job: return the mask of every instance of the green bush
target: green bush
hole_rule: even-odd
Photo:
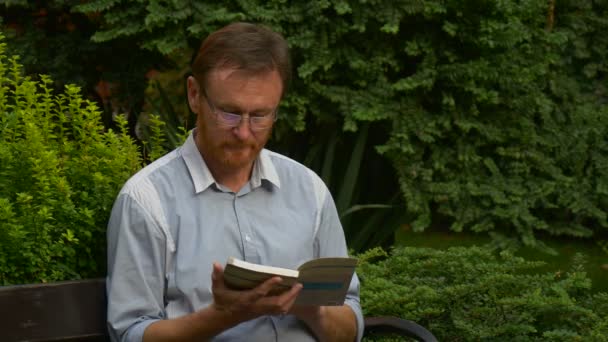
[[[476,247],[454,247],[444,250],[421,248],[404,247],[391,250],[390,255],[379,249],[373,249],[359,256],[362,261],[357,271],[361,279],[361,295],[364,314],[374,316],[392,315],[415,321],[426,327],[441,341],[608,341],[608,293],[592,293],[590,281],[583,270],[581,257],[575,258],[573,267],[569,272],[547,273],[534,272],[543,263],[527,261],[505,252],[497,256],[487,249]]]
[[[99,27],[98,15],[72,12],[72,7],[83,2],[79,0],[50,0],[46,1],[0,0],[0,31],[6,35],[6,42],[12,54],[20,55],[20,62],[26,75],[48,74],[53,80],[52,88],[60,92],[66,84],[74,84],[80,87],[83,98],[95,100],[103,110],[102,117],[105,128],[118,128],[112,118],[114,113],[126,113],[130,135],[137,139],[135,132],[138,117],[142,109],[144,92],[147,84],[147,74],[151,69],[165,67],[167,59],[159,53],[137,48],[137,41],[127,37],[104,43],[92,42],[90,37]]]
[[[296,77],[281,111],[283,117],[274,133],[287,138],[286,129],[309,130],[310,142],[331,146],[322,137],[337,130],[355,131],[368,122],[384,122],[389,129],[386,139],[375,143],[377,150],[392,161],[414,230],[422,230],[436,222],[447,223],[455,231],[467,230],[491,233],[508,247],[515,237],[526,245],[544,247],[536,238],[540,233],[584,237],[606,232],[608,193],[608,89],[608,7],[605,1],[582,0],[550,1],[453,0],[395,1],[240,1],[204,2],[152,0],[133,2],[98,0],[75,6],[76,11],[102,14],[100,28],[92,37],[94,41],[105,42],[125,37],[135,37],[142,47],[163,53],[195,49],[201,37],[235,19],[265,23],[285,34],[293,51]]]
[[[0,285],[40,282],[100,276],[105,275],[105,228],[114,199],[124,182],[141,167],[140,153],[128,135],[105,130],[100,119],[100,111],[96,105],[82,98],[78,86],[67,85],[63,94],[52,94],[53,83],[49,77],[43,75],[38,82],[22,76],[22,67],[16,58],[8,58],[5,53],[6,45],[2,42],[0,46]],[[119,125],[124,129],[126,120],[118,118]]]

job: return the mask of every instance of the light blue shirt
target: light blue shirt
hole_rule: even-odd
[[[344,235],[333,200],[326,186],[314,172],[289,158],[263,149],[255,163],[250,181],[236,194],[215,181],[197,148],[191,133],[184,145],[147,166],[128,180],[116,199],[108,226],[108,275],[107,282],[109,331],[113,341],[140,341],[147,326],[158,320],[175,318],[205,308],[212,303],[211,281],[212,265],[214,261],[224,264],[230,255],[254,263],[295,269],[304,262],[317,257],[346,256],[347,252]],[[264,316],[238,325],[216,336],[214,341],[315,341],[314,337],[304,324],[292,315],[283,316]],[[359,281],[355,274],[352,280],[345,303],[354,310],[358,327],[358,340],[362,338],[363,320],[359,299]]]

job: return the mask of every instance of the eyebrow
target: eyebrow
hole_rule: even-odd
[[[258,108],[253,110],[247,111],[242,110],[242,109],[237,106],[232,105],[228,104],[217,103],[213,103],[214,106],[223,111],[232,113],[237,114],[241,114],[245,112],[252,113],[270,113],[274,112],[276,108],[273,107],[269,108]]]

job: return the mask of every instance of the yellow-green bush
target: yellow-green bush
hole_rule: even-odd
[[[21,66],[15,57],[7,58],[5,43],[0,43],[0,285],[49,281],[100,276],[105,274],[105,229],[113,201],[122,184],[141,167],[139,151],[129,137],[121,133],[103,130],[98,107],[81,96],[78,87],[68,85],[62,94],[52,94],[52,80],[45,76],[36,81],[22,76]],[[125,121],[119,119],[120,125],[124,127]]]

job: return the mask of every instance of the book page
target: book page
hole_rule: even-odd
[[[279,276],[284,280],[277,288],[271,291],[272,295],[280,293],[291,288],[292,285],[296,283],[297,277],[299,273],[298,271],[249,263],[235,258],[230,258],[227,263],[224,269],[224,282],[231,288],[236,289],[245,290],[254,288],[269,279],[275,276]]]
[[[231,264],[239,268],[252,270],[256,272],[263,273],[271,275],[275,275],[283,277],[296,278],[298,277],[299,273],[297,270],[263,265],[252,263],[247,262],[233,257],[230,257],[227,264]]]
[[[298,269],[300,271],[310,268],[331,267],[337,267],[341,266],[348,267],[356,267],[359,259],[347,257],[327,257],[325,258],[319,258],[310,260],[301,265]]]

